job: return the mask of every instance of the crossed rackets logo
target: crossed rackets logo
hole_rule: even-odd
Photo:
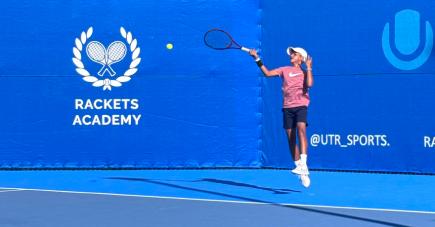
[[[125,57],[127,48],[123,42],[119,41],[112,42],[106,50],[103,44],[97,41],[92,41],[87,45],[86,50],[87,56],[93,61],[104,66],[99,70],[98,75],[103,76],[107,72],[113,77],[116,73],[111,67],[112,64],[119,62]]]
[[[86,32],[82,31],[81,36],[75,39],[75,47],[73,47],[73,56],[72,60],[76,68],[76,72],[81,75],[83,80],[90,83],[95,87],[103,87],[103,90],[111,90],[112,87],[120,87],[124,83],[130,81],[132,76],[138,71],[137,67],[142,59],[139,58],[140,50],[137,41],[133,36],[131,32],[127,32],[122,26],[120,30],[121,35],[129,46],[128,48],[122,41],[115,41],[110,44],[106,50],[103,44],[97,41],[92,41],[85,45],[93,33],[93,29],[91,26]],[[94,76],[86,69],[82,59],[82,52],[86,45],[86,53],[89,59],[97,63],[103,65],[97,74],[102,78],[107,71],[112,78],[117,74],[110,66],[123,60],[129,49],[131,52],[132,60],[128,69],[119,77],[112,79],[100,79]]]

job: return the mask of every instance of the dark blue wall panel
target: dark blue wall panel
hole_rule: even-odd
[[[309,163],[312,168],[383,171],[435,172],[435,139],[434,99],[435,95],[435,60],[432,48],[433,44],[432,32],[435,21],[434,11],[435,3],[430,1],[297,1],[262,1],[262,50],[265,64],[270,68],[290,64],[284,49],[289,45],[305,47],[313,59],[314,85],[310,92],[311,98],[308,133],[309,145]],[[284,131],[282,128],[280,79],[269,79],[263,78],[263,158],[265,166],[282,167],[292,166]],[[383,34],[387,26],[390,32]],[[390,57],[389,52],[393,53],[394,58]],[[388,42],[390,46],[382,45]]]

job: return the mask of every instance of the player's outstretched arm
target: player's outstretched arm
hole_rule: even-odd
[[[257,64],[263,73],[266,77],[279,76],[279,72],[276,70],[268,70],[267,68],[262,62],[258,55],[257,51],[255,49],[251,49],[249,52],[249,56],[250,54],[255,60]]]

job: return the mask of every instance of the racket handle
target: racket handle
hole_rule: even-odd
[[[249,53],[250,51],[251,50],[245,47],[241,47],[241,50],[246,52]]]

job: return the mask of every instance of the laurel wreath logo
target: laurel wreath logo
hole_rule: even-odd
[[[137,68],[141,61],[141,59],[139,56],[140,52],[140,48],[137,43],[137,39],[135,39],[130,31],[127,32],[123,27],[120,28],[120,32],[122,37],[126,40],[129,45],[130,50],[132,54],[132,60],[129,67],[122,76],[120,76],[114,80],[108,79],[101,80],[94,76],[89,73],[86,69],[82,61],[82,51],[86,43],[93,34],[93,27],[89,27],[87,31],[82,31],[81,36],[75,39],[75,46],[73,49],[73,56],[72,60],[76,68],[76,72],[81,75],[83,80],[90,83],[95,87],[102,87],[103,85],[103,90],[110,90],[114,87],[119,87],[123,85],[121,84],[131,80],[131,78],[138,70]]]

